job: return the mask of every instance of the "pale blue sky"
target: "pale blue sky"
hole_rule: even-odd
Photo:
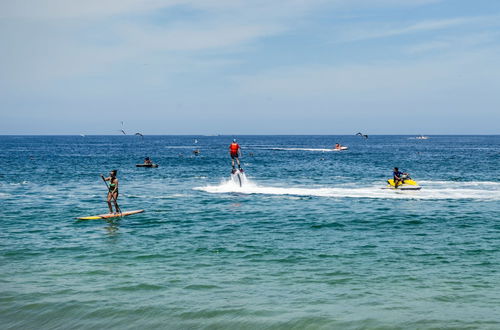
[[[289,1],[187,0],[45,0],[0,0],[0,134],[117,134],[123,120],[127,131],[149,134],[351,134],[359,131],[374,134],[500,134],[500,0],[293,0]]]

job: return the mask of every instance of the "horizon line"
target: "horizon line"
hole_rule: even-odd
[[[302,133],[300,134],[214,134],[147,134],[143,134],[143,136],[193,136],[216,137],[250,136],[356,136],[356,134],[308,134]],[[395,134],[387,133],[385,134],[376,133],[372,134],[365,134],[371,136],[500,136],[500,133],[488,134],[474,134],[470,133],[460,134],[413,134],[408,133],[404,134]],[[113,136],[132,137],[136,137],[136,135],[110,134],[0,134],[0,136],[78,136],[82,137],[93,136]]]

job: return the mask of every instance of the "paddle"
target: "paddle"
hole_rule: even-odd
[[[118,205],[118,203],[116,199],[112,193],[111,196],[115,203],[115,206],[117,210],[120,214],[122,213],[121,209]],[[101,177],[106,185],[108,189],[108,193],[109,191],[109,186],[103,175],[101,173]]]

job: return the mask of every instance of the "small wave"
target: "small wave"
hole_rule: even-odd
[[[164,288],[163,286],[159,285],[143,283],[127,286],[122,286],[111,288],[111,290],[122,291],[134,291],[155,290],[159,290]]]
[[[196,145],[189,145],[187,146],[165,146],[166,149],[185,149],[189,148],[190,149],[194,148],[199,147],[198,145],[194,146]]]
[[[193,290],[201,290],[214,289],[219,288],[219,287],[215,285],[205,284],[191,284],[193,285],[189,285],[185,287],[184,288],[184,289]]]
[[[135,257],[134,258],[134,259],[139,260],[145,260],[160,259],[164,259],[166,256],[162,254],[147,254],[145,255],[139,255]]]
[[[180,194],[160,195],[140,195],[130,194],[126,194],[123,196],[130,198],[134,198],[134,199],[138,198],[149,199],[170,199],[179,198],[190,197],[190,195],[186,194]]]
[[[14,186],[24,185],[29,184],[29,181],[21,181],[23,182],[13,183],[9,183],[9,185]]]

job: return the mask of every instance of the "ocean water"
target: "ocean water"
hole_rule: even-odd
[[[242,188],[230,181],[229,136],[49,136],[0,136],[0,329],[400,329],[455,328],[465,329],[499,329],[500,321],[500,136],[432,136],[427,140],[417,140],[409,136],[370,136],[368,140],[354,136],[239,136],[247,179]],[[110,221],[101,220],[77,221],[75,217],[106,213],[106,188],[98,175],[118,168],[122,210],[146,209],[145,213]],[[423,187],[421,191],[382,190],[394,166],[408,172]],[[147,155],[161,166],[154,170],[134,167]],[[335,152],[328,150],[336,141],[349,146],[349,151]],[[197,156],[191,152],[197,147],[202,152]]]

